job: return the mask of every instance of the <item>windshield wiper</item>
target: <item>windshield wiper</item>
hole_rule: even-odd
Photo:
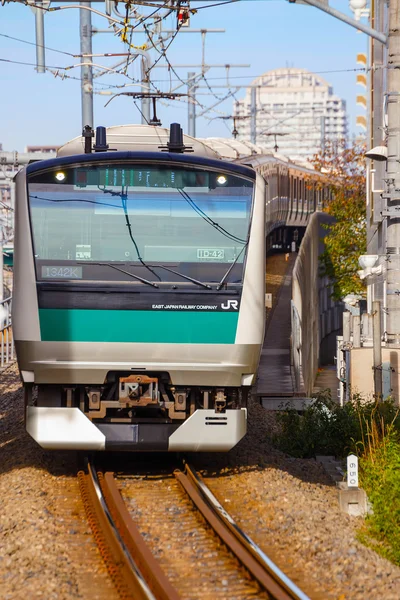
[[[211,289],[213,288],[209,285],[191,277],[181,273],[163,265],[152,265],[152,268],[161,268],[179,276],[187,280],[197,284],[202,287],[207,289]]]
[[[107,266],[125,274],[126,274],[135,279],[156,288],[160,288],[157,284],[153,282],[136,275],[130,272],[120,268],[110,263],[104,262],[97,262],[87,261],[83,262],[81,261],[77,261],[79,265],[80,264],[92,265],[101,266]]]
[[[232,270],[236,264],[239,258],[247,246],[247,242],[238,254],[235,259],[226,272],[219,283],[216,288],[219,291],[222,287]]]

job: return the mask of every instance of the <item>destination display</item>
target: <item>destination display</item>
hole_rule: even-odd
[[[96,168],[82,168],[75,169],[74,185],[79,188],[93,186],[97,187],[114,188],[128,187],[159,188],[181,189],[191,187],[199,188],[200,187],[209,188],[210,173],[202,171],[194,171],[179,169],[175,170],[155,168],[128,167]]]

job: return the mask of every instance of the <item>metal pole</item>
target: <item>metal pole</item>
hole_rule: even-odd
[[[399,19],[400,0],[392,0],[389,5],[389,35],[387,81],[387,146],[388,156],[386,166],[387,193],[386,193],[388,213],[395,211],[400,205],[400,145],[399,141],[400,127],[400,37]],[[394,218],[389,215],[387,222],[387,243],[386,252],[388,257],[387,266],[387,342],[389,347],[398,347],[400,343],[400,300],[397,292],[398,288],[400,261],[400,218]]]
[[[141,77],[142,91],[145,93],[150,93],[150,86],[149,77],[147,73],[147,69],[149,68],[148,59],[144,56],[142,56],[141,67]],[[143,96],[141,101],[142,121],[141,119],[142,124],[148,124],[150,120],[150,99]]]
[[[37,68],[36,66],[37,73],[46,73],[45,64],[45,54],[44,21],[44,15],[45,11],[42,10],[43,2],[36,2],[38,8],[34,9],[35,18],[36,40],[36,60]]]
[[[256,117],[257,113],[256,98],[256,94],[257,88],[252,86],[251,91],[251,95],[250,118],[250,141],[254,144],[256,144],[257,135],[256,132]]]
[[[12,231],[12,235],[13,235],[14,229],[14,220],[16,201],[15,203],[16,197],[16,190],[15,186],[17,185],[15,183],[12,179],[10,182],[10,205],[11,209],[10,214],[10,227]]]
[[[195,97],[196,87],[194,83],[195,72],[188,72],[188,135],[196,138],[196,110]]]
[[[351,315],[349,311],[344,311],[343,316],[343,360],[345,369],[344,386],[345,394],[344,401],[348,402],[350,398],[350,353],[349,348],[351,333]]]
[[[373,359],[374,381],[374,392],[375,396],[378,400],[382,400],[382,356],[381,333],[381,318],[380,301],[373,301]]]
[[[88,124],[92,129],[94,125],[93,108],[93,74],[91,66],[81,66],[81,91],[82,113],[82,129]],[[92,55],[92,30],[91,11],[83,9],[79,11],[80,13],[80,46],[81,54]],[[80,2],[80,5],[90,7],[92,3],[88,2]],[[83,56],[82,62],[91,62],[92,59],[89,57],[85,59]]]
[[[304,2],[317,8],[346,23],[351,26],[377,40],[383,44],[387,44],[387,36],[380,32],[362,23],[331,7],[327,3],[326,5],[317,0],[304,0]]]

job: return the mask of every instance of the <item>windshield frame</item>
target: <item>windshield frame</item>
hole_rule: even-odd
[[[114,163],[119,166],[154,167],[160,166],[169,169],[179,168],[191,171],[195,170],[229,174],[249,181],[253,185],[250,210],[243,258],[241,282],[231,283],[225,280],[224,287],[231,286],[236,289],[242,288],[246,266],[249,240],[253,217],[256,188],[256,174],[253,169],[243,165],[191,155],[179,155],[168,153],[162,153],[109,152],[103,153],[62,157],[45,161],[39,161],[26,167],[26,188],[32,247],[34,262],[36,282],[41,284],[50,283],[56,284],[61,282],[74,284],[93,283],[98,282],[100,286],[103,280],[95,279],[68,280],[55,278],[51,280],[43,278],[38,272],[39,267],[35,254],[35,246],[33,222],[29,191],[32,178],[50,173],[59,168],[66,168],[75,169],[83,166],[99,168],[103,165],[109,168]],[[193,288],[196,284],[187,280],[183,281],[177,274],[176,281],[156,281],[161,287],[174,285],[175,289]],[[109,281],[114,285],[125,285],[129,283],[136,288],[148,287],[133,277],[129,282],[125,280]],[[115,265],[120,267],[124,265],[133,268],[139,265],[138,261],[115,261]],[[69,260],[67,265],[78,266],[88,261],[74,260]],[[153,265],[163,272],[161,261],[159,265]],[[208,283],[218,285],[218,281],[209,282],[204,279],[204,283]],[[97,262],[114,262],[114,261],[99,261],[93,260],[93,265]],[[164,261],[169,268],[171,261]],[[61,258],[57,263],[61,264],[65,262]],[[227,263],[228,270],[232,264]],[[56,259],[47,259],[51,261]]]

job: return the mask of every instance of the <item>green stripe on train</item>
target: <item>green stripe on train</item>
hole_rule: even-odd
[[[39,309],[41,336],[42,341],[106,342],[167,343],[199,343],[219,344],[234,343],[237,330],[238,312],[215,312],[211,313],[191,311],[159,311],[98,310],[78,309]]]

